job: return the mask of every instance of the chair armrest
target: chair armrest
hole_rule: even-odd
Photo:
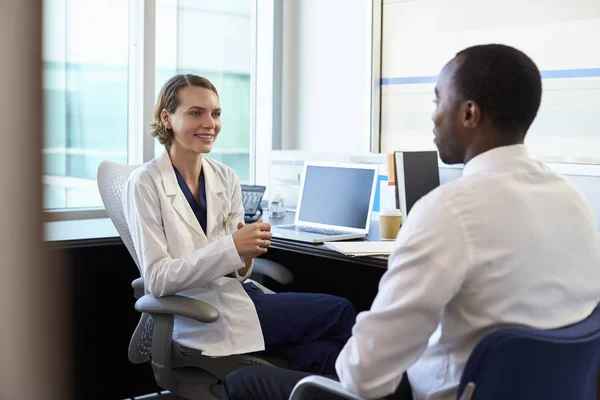
[[[156,382],[160,387],[167,388],[176,387],[176,377],[173,372],[172,351],[174,319],[175,315],[187,317],[203,323],[212,323],[219,319],[220,315],[219,311],[211,305],[202,301],[187,297],[176,295],[157,298],[148,293],[136,301],[135,307],[137,311],[151,315],[153,323],[152,346],[152,359],[151,363]]]
[[[289,400],[305,400],[310,397],[305,397],[311,389],[317,388],[326,392],[332,393],[347,399],[356,400],[364,400],[364,399],[350,392],[344,388],[340,382],[325,377],[313,375],[304,378],[296,384],[290,396]]]
[[[211,305],[202,301],[187,297],[176,295],[158,298],[148,294],[141,297],[135,304],[135,309],[140,312],[147,313],[151,315],[160,314],[175,315],[187,317],[203,323],[212,323],[219,319],[220,315],[219,311]]]
[[[259,274],[266,276],[270,278],[283,285],[287,285],[293,282],[293,276],[289,270],[280,264],[270,260],[259,258],[254,260],[253,272]]]
[[[145,293],[144,282],[142,277],[133,280],[131,284],[131,285],[134,290],[134,298],[138,299],[142,297]]]

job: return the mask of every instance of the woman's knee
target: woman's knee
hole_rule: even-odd
[[[356,320],[356,312],[354,307],[348,299],[337,296],[331,296],[330,302],[331,306],[328,313],[329,317],[334,317],[335,325],[336,326],[335,331],[338,332],[338,339],[345,341],[350,337],[352,328]]]
[[[236,370],[228,374],[223,381],[223,391],[222,400],[237,400],[257,398],[261,398],[262,395],[254,392],[256,388],[256,381],[264,372],[261,367],[253,366],[246,367]]]
[[[349,321],[353,324],[356,318],[356,311],[352,303],[347,299],[342,297],[336,296],[332,296],[336,298],[337,306],[340,311],[340,315],[345,319]]]
[[[223,381],[223,387],[222,400],[236,400],[239,398],[237,394],[239,390],[239,377],[237,374],[238,370],[227,375]]]

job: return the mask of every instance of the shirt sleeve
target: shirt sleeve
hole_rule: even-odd
[[[168,251],[167,240],[164,231],[160,202],[155,184],[145,171],[138,171],[127,181],[124,191],[124,212],[141,268],[145,286],[151,294],[158,297],[170,295],[189,289],[204,285],[220,277],[225,276],[243,267],[243,263],[240,259],[231,235],[224,236],[193,252],[178,258],[172,258]]]
[[[251,263],[251,265],[245,275],[240,275],[238,270],[237,269],[234,273],[234,277],[239,280],[238,281],[242,282],[246,281],[249,278],[252,273],[254,264],[254,258]],[[244,264],[245,267],[245,264],[242,258],[242,261]]]
[[[369,399],[383,397],[394,392],[397,388],[406,369],[414,363],[425,350],[430,337],[440,322],[444,308],[459,290],[465,277],[469,261],[466,245],[461,228],[453,214],[442,204],[423,198],[413,208],[398,236],[395,248],[389,259],[388,269],[380,281],[378,293],[370,310],[359,314],[351,336],[336,361],[337,373],[343,386],[358,395]]]
[[[237,231],[238,222],[244,222],[244,212],[241,189],[239,178],[235,172],[236,171],[231,170],[232,178],[232,186],[231,190],[232,194],[232,206],[231,210],[232,214],[232,221],[230,227],[230,232],[233,232]],[[245,275],[239,275],[238,270],[234,271],[230,276],[237,279],[241,282],[244,282],[251,275],[253,270],[254,260],[252,260],[252,263]],[[240,257],[243,267],[245,263],[242,257]]]

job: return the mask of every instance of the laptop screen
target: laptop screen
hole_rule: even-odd
[[[297,220],[301,222],[315,223],[361,229],[367,229],[376,169],[369,169],[345,167],[307,165],[305,175],[303,189],[299,206],[299,214]]]

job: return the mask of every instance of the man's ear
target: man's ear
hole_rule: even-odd
[[[481,109],[477,103],[473,101],[469,100],[462,104],[461,108],[462,122],[463,127],[468,129],[472,129],[476,128],[480,125],[482,117]]]

